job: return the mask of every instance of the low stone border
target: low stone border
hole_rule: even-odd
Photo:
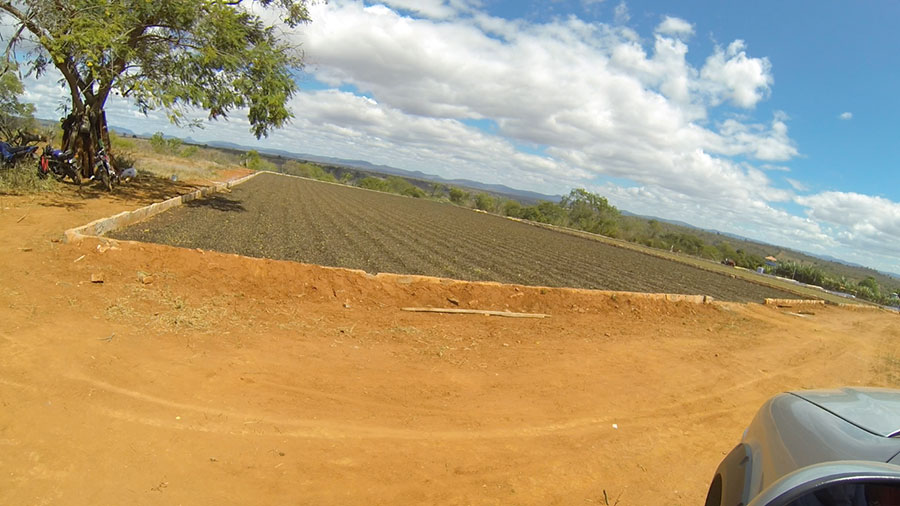
[[[803,299],[791,299],[769,298],[765,298],[765,305],[788,306],[788,307],[796,305],[819,305],[824,306],[827,302],[823,300]]]
[[[611,297],[629,297],[670,302],[683,302],[697,304],[712,304],[716,301],[712,296],[702,295],[655,293],[603,290],[565,287],[555,287],[509,284],[490,281],[470,281],[439,277],[389,273],[370,274],[358,269],[345,269],[333,267],[324,267],[330,269],[339,269],[358,273],[363,276],[374,279],[387,281],[403,285],[408,285],[418,282],[445,285],[463,284],[481,286],[508,286],[517,287],[528,290],[549,290],[596,295],[603,295]]]
[[[131,211],[126,211],[110,217],[99,219],[82,226],[66,230],[64,234],[66,242],[76,242],[88,237],[96,237],[117,229],[128,226],[156,215],[165,211],[196,199],[229,189],[256,176],[262,172],[256,172],[243,177],[200,189],[188,194],[178,196]]]

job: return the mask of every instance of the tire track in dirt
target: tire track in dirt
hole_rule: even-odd
[[[425,428],[417,429],[374,424],[368,425],[314,418],[283,417],[226,408],[215,408],[193,403],[173,401],[83,376],[69,375],[69,380],[90,385],[95,394],[100,391],[139,403],[135,409],[124,409],[121,401],[105,403],[98,397],[85,405],[108,416],[125,421],[170,430],[193,431],[229,435],[286,436],[309,439],[391,439],[408,441],[467,440],[580,436],[593,433],[610,431],[613,423],[628,420],[630,428],[654,426],[661,415],[672,415],[683,421],[733,414],[734,409],[727,406],[711,409],[712,401],[771,378],[758,378],[727,387],[722,390],[636,412],[603,414],[591,416],[577,416],[566,420],[520,425],[511,425],[472,429]],[[319,394],[324,398],[360,405],[395,411],[426,414],[436,416],[464,412],[447,412],[416,407],[407,407],[300,389],[305,394]],[[686,407],[700,403],[707,408],[690,411]],[[158,412],[161,408],[169,410],[169,416],[164,417],[151,412]],[[285,386],[273,384],[277,389]],[[485,423],[482,417],[478,425]]]

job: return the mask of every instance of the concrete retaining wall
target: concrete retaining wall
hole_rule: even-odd
[[[171,198],[165,201],[152,204],[133,211],[126,211],[110,217],[99,219],[82,226],[71,229],[65,231],[65,238],[66,242],[78,241],[87,237],[96,237],[117,229],[122,228],[147,219],[174,207],[182,205],[187,202],[229,189],[258,175],[260,171],[249,175],[222,183],[217,183],[213,186],[202,188],[191,193]]]

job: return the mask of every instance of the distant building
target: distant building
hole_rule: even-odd
[[[765,256],[765,262],[767,266],[773,267],[777,266],[778,261],[775,257],[771,256],[767,256],[766,258]]]

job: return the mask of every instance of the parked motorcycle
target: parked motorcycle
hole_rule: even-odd
[[[51,175],[57,180],[62,181],[67,177],[71,178],[74,183],[80,185],[82,180],[75,156],[72,151],[65,151],[54,149],[48,144],[44,149],[40,157],[38,164],[38,174],[41,178],[45,178]]]
[[[113,188],[113,184],[119,182],[119,176],[112,167],[110,163],[109,156],[106,152],[105,148],[101,146],[98,151],[97,158],[94,167],[94,173],[91,179],[94,180],[100,180],[110,192]]]
[[[34,156],[34,154],[37,150],[37,146],[23,146],[15,147],[5,142],[0,142],[0,155],[4,166],[8,167],[12,166],[19,161],[29,156]]]

